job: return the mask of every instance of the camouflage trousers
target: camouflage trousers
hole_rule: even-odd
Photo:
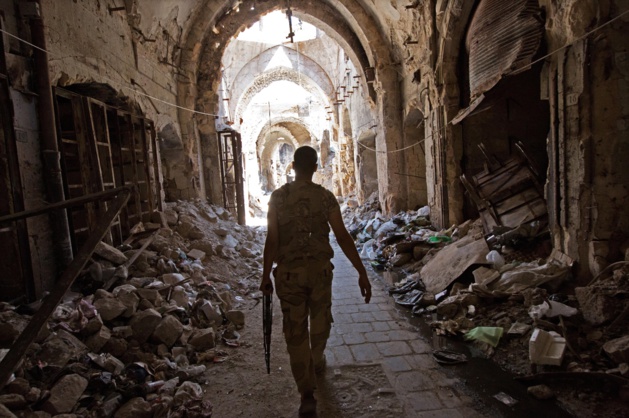
[[[331,311],[332,279],[332,264],[328,261],[320,261],[312,259],[307,259],[298,266],[292,265],[288,267],[280,265],[275,276],[275,288],[280,302],[283,315],[283,330],[290,359],[291,370],[300,393],[312,391],[316,388],[315,368],[324,366],[324,353],[333,320]]]

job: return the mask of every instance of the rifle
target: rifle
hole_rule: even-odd
[[[263,295],[263,322],[264,344],[265,358],[266,364],[267,374],[270,374],[270,358],[271,342],[272,320],[272,294],[267,295]]]

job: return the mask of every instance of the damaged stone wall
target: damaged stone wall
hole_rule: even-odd
[[[629,21],[627,15],[585,39],[579,40],[589,30],[604,23],[626,10],[627,3],[622,1],[588,2],[571,1],[565,2],[547,1],[547,34],[550,51],[569,43],[573,44],[550,58],[547,70],[549,99],[551,107],[551,131],[549,141],[549,155],[550,161],[548,191],[549,210],[555,247],[579,261],[579,275],[583,277],[596,274],[610,262],[619,259],[629,233],[628,216],[628,189],[629,179],[622,167],[622,156],[627,154],[627,122],[629,115],[626,37]]]
[[[192,9],[184,5],[169,7],[161,2],[150,4],[157,8],[153,10],[146,2],[128,1],[123,9],[117,8],[108,3],[83,0],[74,2],[62,2],[43,0],[42,7],[50,56],[50,77],[53,85],[68,86],[79,83],[95,83],[108,85],[116,91],[119,97],[137,105],[145,116],[155,122],[164,161],[164,179],[167,199],[195,197],[201,180],[194,173],[194,169],[198,164],[192,148],[183,141],[178,122],[177,110],[172,104],[177,102],[176,76],[180,75],[175,64],[179,58],[183,25]]]

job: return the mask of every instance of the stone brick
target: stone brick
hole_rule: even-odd
[[[607,355],[618,364],[625,363],[629,363],[629,335],[627,335],[607,342],[602,346]]]
[[[115,413],[114,418],[150,418],[152,415],[152,411],[151,404],[140,397],[136,397],[131,399],[127,402]]]
[[[193,346],[197,351],[202,351],[214,348],[216,343],[215,338],[215,333],[213,328],[207,328],[205,329],[197,330],[192,336],[189,341],[189,344]]]
[[[148,309],[144,311],[137,312],[131,320],[130,324],[133,330],[133,334],[135,339],[141,342],[146,341],[153,333],[162,320],[162,316],[158,312],[153,309]]]
[[[183,330],[183,326],[178,319],[171,315],[168,315],[162,319],[158,325],[153,333],[152,338],[159,342],[164,344],[168,346],[168,347],[172,347],[182,334]]]
[[[192,258],[191,259],[203,261],[205,259],[206,255],[207,254],[203,251],[196,249],[191,249],[187,254],[188,258]]]
[[[128,259],[122,252],[108,244],[101,241],[97,245],[94,251],[94,253],[103,258],[117,265],[124,264]]]
[[[377,360],[381,357],[375,345],[370,343],[361,344],[350,346],[350,350],[352,353],[354,358],[359,362],[371,362]]]
[[[88,383],[88,380],[77,374],[64,375],[52,388],[50,391],[50,396],[41,409],[54,415],[70,412],[86,388]]]
[[[104,322],[110,321],[120,316],[127,310],[127,306],[126,306],[120,301],[112,297],[113,298],[102,298],[95,301],[94,304]]]
[[[111,337],[111,332],[106,326],[102,326],[98,331],[90,336],[85,342],[88,348],[93,352],[100,352],[104,345],[108,342]]]
[[[377,343],[376,346],[381,354],[386,357],[391,356],[397,356],[404,355],[412,353],[411,349],[407,343],[403,341],[393,341],[391,342],[387,342]]]

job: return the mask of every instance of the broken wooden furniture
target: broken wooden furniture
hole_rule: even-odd
[[[539,221],[541,225],[540,230],[547,225],[548,217],[546,202],[544,196],[544,189],[537,170],[531,160],[524,151],[522,143],[518,141],[515,145],[516,155],[504,163],[500,163],[493,157],[489,158],[482,145],[481,147],[486,159],[485,170],[469,179],[465,175],[461,175],[461,180],[470,197],[476,205],[486,233],[491,233],[497,227],[505,227],[514,228],[524,223]]]

